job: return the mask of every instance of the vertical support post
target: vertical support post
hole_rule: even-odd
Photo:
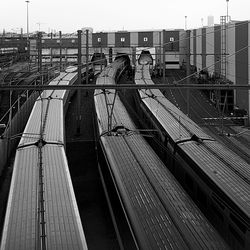
[[[160,47],[159,52],[159,60],[160,58],[159,63],[159,73],[161,76],[161,72],[162,58],[162,49],[161,34],[161,30],[159,33],[159,42],[160,40],[159,46],[160,44],[159,49]]]
[[[165,57],[166,47],[164,39],[165,35],[164,37],[165,31],[164,29],[163,32],[163,83],[165,84],[166,79],[165,70],[166,66],[165,59],[166,61]]]
[[[86,84],[88,84],[89,72],[89,31],[90,30],[86,29]]]
[[[27,3],[27,55],[29,68],[30,70],[30,48],[29,33],[29,11],[28,7],[29,3],[29,0],[24,1]]]
[[[82,38],[81,40],[82,31],[80,30],[77,31],[78,35],[78,85],[82,84],[81,83],[81,71],[82,57],[81,48],[81,44]],[[77,91],[77,129],[76,133],[79,134],[80,134],[80,125],[81,117],[80,113],[81,97],[81,91],[79,88]]]
[[[68,52],[68,48],[65,48],[65,64],[67,67],[68,63],[68,57],[67,59]]]
[[[40,74],[40,84],[42,84],[42,47],[41,36],[42,36],[41,32],[38,32],[38,39],[37,43],[38,47],[38,70]]]
[[[8,158],[10,154],[11,150],[10,152],[11,143],[10,138],[12,135],[12,90],[10,90],[9,93],[9,119],[8,124],[9,122],[9,127],[7,134],[7,150],[6,158],[8,161]],[[11,80],[9,83],[10,87],[11,85]]]
[[[227,90],[225,96],[223,106],[221,113],[221,133],[223,136],[224,130],[224,116],[225,108],[227,101]]]
[[[109,63],[112,63],[113,55],[113,51],[111,46],[109,49]]]
[[[100,54],[101,60],[100,58],[101,68],[101,72],[103,69],[102,65],[103,67],[103,62],[102,49],[102,44],[100,41]]]
[[[20,97],[21,97],[18,93],[18,97],[17,100],[18,104],[17,107],[18,105],[17,109],[19,112],[20,108]]]
[[[227,4],[227,9],[226,20],[227,24],[229,21],[228,8],[228,6],[229,0],[226,0]]]
[[[53,64],[53,49],[51,46],[50,50],[51,56],[50,60],[51,58],[50,63],[51,61],[51,68]],[[51,31],[51,41],[53,38],[53,34]]]
[[[59,54],[60,52],[60,73],[62,70],[62,33],[63,32],[59,31],[59,37],[60,45],[60,49]]]
[[[187,80],[187,84],[190,84],[190,76],[189,78],[190,74],[190,30],[186,30],[186,72]],[[187,116],[191,115],[190,114],[190,90],[188,87],[187,92]]]

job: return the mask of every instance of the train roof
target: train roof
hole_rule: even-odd
[[[173,248],[184,249],[190,247],[200,249],[208,247],[215,248],[227,248],[223,241],[175,179],[143,137],[136,132],[136,128],[119,97],[113,92],[106,93],[96,90],[95,101],[100,138],[113,175],[122,200],[127,212],[128,218],[132,225],[141,248],[146,249]],[[108,125],[106,99],[111,103],[115,96],[115,102],[113,108],[112,122],[114,127],[124,128],[121,133],[107,134]]]
[[[55,99],[47,100],[49,99],[43,99],[36,102],[34,106],[29,119],[26,126],[19,144],[19,146],[23,146],[29,144],[34,144],[39,140],[40,136],[40,132],[43,131],[43,141],[49,142],[64,143],[64,130],[62,122],[64,117],[63,110],[63,104],[61,100]],[[49,117],[49,119],[46,118]]]
[[[65,152],[62,146],[54,145],[45,145],[42,149],[44,172],[44,187],[46,239],[48,249],[87,249],[87,247],[80,220],[67,163]],[[38,147],[34,146],[29,146],[17,150],[14,166],[14,168],[4,226],[1,249],[36,249],[40,244],[40,236],[38,236],[38,231],[41,226],[38,219],[38,186],[37,171],[39,159]]]

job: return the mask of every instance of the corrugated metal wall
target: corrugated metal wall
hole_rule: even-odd
[[[206,67],[206,42],[207,44],[206,39],[207,41],[206,34],[206,28],[202,28],[201,30],[202,34],[201,40],[202,46],[201,44],[202,48],[202,53],[201,57],[203,58],[201,58],[202,62],[202,69],[205,69]]]
[[[202,55],[201,57],[202,51],[202,30],[201,28],[196,30],[196,53],[200,55],[198,55],[196,56],[196,60],[197,70],[201,70],[202,68]]]
[[[205,59],[206,61],[206,66],[209,73],[209,74],[213,74],[214,70],[214,52],[215,48],[214,43],[214,35],[215,37],[214,31],[214,27],[210,27],[206,29],[206,51],[207,55]],[[211,55],[212,53],[213,55]]]
[[[214,51],[215,55],[214,57],[214,61],[215,67],[214,65],[215,74],[219,75],[221,72],[221,62],[220,64],[221,58],[221,30],[221,26],[215,26],[214,29],[214,44],[213,42],[214,47]]]
[[[250,85],[250,53],[249,49],[250,41],[250,28],[249,21],[244,21],[242,22],[234,22],[227,24],[226,31],[226,51],[227,55],[226,72],[226,78],[236,85]],[[217,26],[196,29],[191,31],[191,37],[190,41],[191,47],[191,65],[197,66],[197,70],[207,67],[210,74],[217,73],[219,76],[221,72],[221,61],[222,57],[221,44],[223,32],[220,25],[215,25]],[[234,105],[236,105],[242,109],[246,109],[249,114],[250,108],[250,91],[242,90],[234,91]],[[213,55],[205,55],[207,54],[215,54]]]
[[[240,22],[235,25],[235,51],[237,52],[235,56],[235,60],[236,62],[235,66],[236,80],[236,85],[248,85],[249,81],[249,70],[248,63],[249,65],[248,56],[248,47],[249,43],[248,38],[248,22]],[[238,90],[236,93],[236,104],[242,108],[246,109],[247,110],[249,106],[249,91],[242,90]]]

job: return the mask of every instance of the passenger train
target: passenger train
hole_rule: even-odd
[[[146,141],[131,119],[119,96],[115,90],[106,88],[108,89],[96,90],[94,97],[99,142],[108,165],[109,172],[112,177],[118,196],[134,240],[135,249],[228,249],[226,244],[182,188]],[[124,71],[126,63],[124,59],[121,58],[116,60],[102,71],[97,80],[96,84],[116,84],[120,73]]]
[[[165,153],[170,152],[166,157],[167,164],[176,177],[177,177],[207,216],[221,233],[229,244],[234,249],[249,249],[250,243],[250,166],[242,159],[226,147],[208,135],[196,124],[169,101],[165,97],[160,90],[139,90],[139,95],[138,102],[140,117],[149,124],[148,125],[159,130],[161,136],[158,137],[165,149]],[[136,69],[135,80],[136,84],[153,84],[149,71],[149,65],[145,63],[145,56],[143,64],[138,64]]]
[[[10,190],[2,235],[0,248],[1,250],[30,249],[87,249],[87,245],[84,234],[68,167],[68,164],[65,152],[64,127],[64,107],[68,95],[68,91],[62,90],[47,90],[40,93],[36,101],[16,151]],[[51,81],[50,85],[67,85],[71,84],[76,80],[77,74],[71,73],[61,72],[58,77]]]

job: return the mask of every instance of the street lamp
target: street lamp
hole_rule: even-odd
[[[187,16],[185,16],[185,30],[187,30]]]

